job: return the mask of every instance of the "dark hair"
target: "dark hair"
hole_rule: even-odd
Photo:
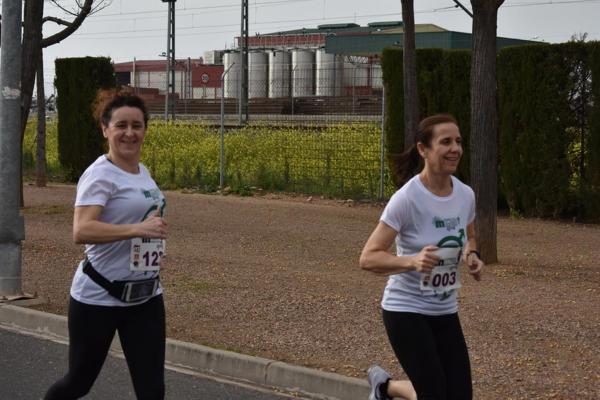
[[[147,127],[149,117],[145,102],[138,96],[130,93],[122,92],[118,92],[115,90],[102,90],[98,93],[96,107],[96,117],[102,126],[108,126],[112,117],[112,112],[116,109],[123,107],[130,107],[137,108],[142,112],[144,120],[144,125]]]
[[[417,143],[422,142],[426,147],[430,147],[434,129],[435,126],[444,123],[452,123],[458,126],[457,120],[451,114],[436,114],[423,119],[419,124],[414,139],[414,143],[403,152],[399,154],[390,155],[391,167],[392,172],[396,178],[397,182],[402,185],[423,169],[423,160],[418,151],[417,147]]]

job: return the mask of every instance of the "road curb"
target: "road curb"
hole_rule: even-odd
[[[166,349],[166,361],[170,364],[200,372],[214,374],[263,386],[269,386],[300,393],[314,399],[340,400],[363,400],[368,398],[369,388],[365,380],[317,370],[273,360],[251,356],[167,338]],[[0,303],[0,323],[13,328],[26,330],[64,340],[68,339],[67,317],[31,309]],[[113,350],[121,351],[119,340],[113,340]]]

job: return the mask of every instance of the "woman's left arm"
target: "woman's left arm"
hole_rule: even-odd
[[[484,265],[483,261],[479,258],[479,254],[477,248],[477,241],[475,233],[475,223],[474,221],[467,225],[467,235],[468,239],[464,254],[469,273],[473,276],[475,280],[480,281],[482,269]]]

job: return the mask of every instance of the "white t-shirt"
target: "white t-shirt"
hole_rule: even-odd
[[[103,206],[99,221],[112,224],[132,224],[142,222],[157,206],[164,210],[165,198],[145,167],[139,163],[139,173],[135,174],[124,171],[109,161],[103,154],[83,172],[78,183],[75,207],[96,205]],[[109,281],[150,279],[156,276],[159,272],[149,272],[129,271],[131,239],[107,243],[85,245],[85,252],[93,267]],[[77,269],[72,284],[70,294],[76,300],[86,304],[112,306],[125,306],[143,303],[145,300],[135,303],[125,303],[112,296],[104,289],[95,283],[87,274],[82,272],[82,261]],[[154,295],[162,293],[161,286]]]
[[[428,245],[440,247],[463,247],[467,240],[467,226],[475,219],[475,196],[471,188],[452,176],[453,189],[451,195],[444,197],[436,196],[427,189],[417,174],[393,195],[383,211],[380,220],[398,232],[396,239],[397,256],[415,255]],[[385,289],[382,301],[382,308],[388,311],[411,312],[429,315],[443,315],[457,312],[457,290],[441,293],[420,290],[421,272],[411,271],[390,276]]]

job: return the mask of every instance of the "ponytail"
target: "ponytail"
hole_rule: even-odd
[[[391,171],[397,184],[401,186],[422,170],[424,166],[423,160],[417,149],[417,143],[423,143],[426,147],[430,147],[433,134],[434,127],[439,124],[446,123],[452,123],[458,126],[457,120],[451,114],[436,114],[423,119],[418,126],[417,132],[414,136],[415,140],[413,144],[400,154],[390,154],[389,158]]]
[[[416,144],[412,144],[408,149],[399,154],[391,154],[390,157],[391,171],[395,179],[395,181],[399,186],[403,185],[415,175],[421,171],[423,167],[423,161],[417,149]]]

